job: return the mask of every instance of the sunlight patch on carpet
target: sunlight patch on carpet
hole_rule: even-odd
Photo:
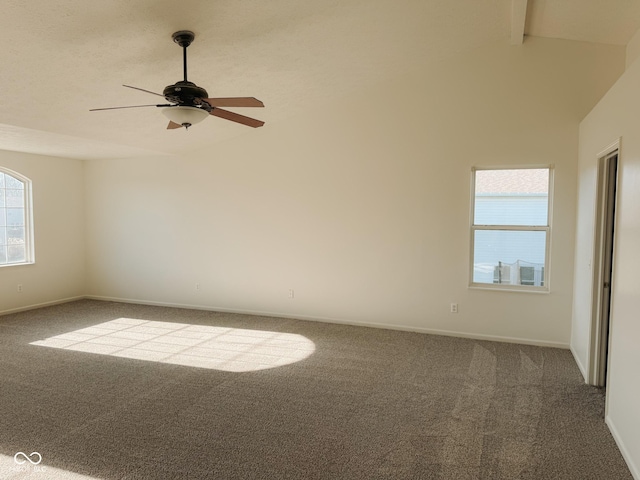
[[[46,464],[46,452],[41,454],[27,449],[25,452],[18,452],[13,456],[0,454],[0,477],[4,480],[40,479],[45,480],[100,480],[96,477],[85,475],[53,467]]]
[[[315,350],[315,343],[301,335],[289,333],[155,321],[126,318],[120,318],[114,320],[30,343],[33,345],[165,363],[235,372],[245,372],[273,368],[297,362],[310,356]]]

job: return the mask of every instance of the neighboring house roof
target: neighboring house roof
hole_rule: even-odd
[[[549,173],[549,169],[505,169],[503,170],[477,170],[475,191],[476,195],[499,194],[548,194]]]

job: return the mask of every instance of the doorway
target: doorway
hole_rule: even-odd
[[[610,327],[614,245],[616,196],[619,146],[617,144],[614,149],[603,155],[598,159],[597,180],[597,194],[594,252],[594,272],[591,343],[591,356],[589,378],[589,383],[595,386],[606,387],[608,358],[609,354],[609,337]]]

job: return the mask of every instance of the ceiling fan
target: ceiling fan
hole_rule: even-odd
[[[167,129],[188,128],[194,124],[199,122],[211,115],[235,122],[255,128],[265,125],[263,121],[244,116],[219,107],[265,107],[261,101],[253,97],[209,98],[206,90],[187,80],[187,48],[193,41],[196,35],[191,31],[184,30],[176,32],[172,35],[173,41],[183,48],[183,65],[184,79],[166,87],[161,95],[144,89],[127,85],[122,86],[165,98],[168,103],[152,105],[139,105],[115,107],[93,109],[89,111],[111,110],[116,109],[148,107],[154,106],[163,108],[162,112],[170,120]]]

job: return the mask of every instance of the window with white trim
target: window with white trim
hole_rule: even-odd
[[[34,263],[31,212],[31,180],[15,172],[0,167],[0,266]]]
[[[474,168],[472,172],[471,243],[471,286],[487,288],[539,291],[549,291],[549,252],[551,229],[551,206],[553,178],[553,167],[507,168]]]

